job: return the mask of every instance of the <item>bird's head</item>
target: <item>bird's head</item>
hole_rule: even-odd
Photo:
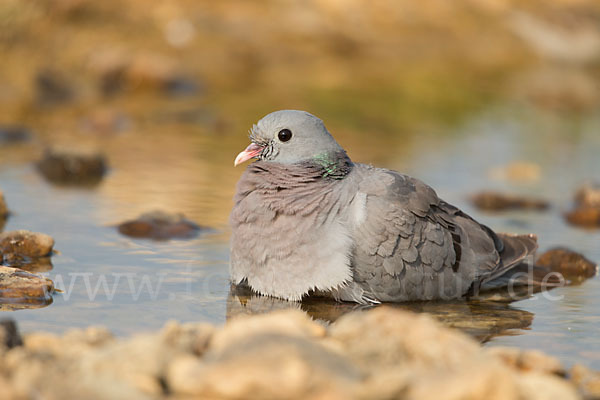
[[[294,110],[283,110],[271,113],[262,118],[250,131],[251,144],[243,151],[239,153],[234,162],[235,166],[250,159],[255,158],[264,161],[286,164],[293,164],[311,161],[321,162],[331,154],[346,153],[327,130],[323,122],[318,118],[307,112]]]

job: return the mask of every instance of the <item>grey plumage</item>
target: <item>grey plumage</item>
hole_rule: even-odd
[[[252,157],[259,159],[248,167],[239,181],[230,220],[232,229],[230,274],[234,283],[246,282],[258,293],[297,301],[313,291],[329,295],[339,300],[368,303],[459,298],[484,288],[506,284],[505,274],[535,252],[537,245],[534,235],[520,236],[498,235],[453,206],[438,198],[434,190],[422,182],[397,172],[352,162],[326,129],[321,120],[305,112],[287,110],[269,114],[253,127],[251,134],[253,144],[238,156],[236,164]],[[291,131],[291,140],[281,135],[282,129]]]

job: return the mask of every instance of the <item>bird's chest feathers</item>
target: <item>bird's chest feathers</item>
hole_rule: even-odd
[[[337,287],[352,279],[351,258],[353,243],[351,238],[353,225],[363,218],[360,214],[361,205],[356,206],[352,198],[342,195],[327,181],[319,180],[309,184],[292,186],[282,190],[276,190],[260,185],[237,201],[231,216],[232,231],[231,274],[234,282],[246,278],[254,290],[260,293],[298,301],[308,292],[316,289],[324,291]]]

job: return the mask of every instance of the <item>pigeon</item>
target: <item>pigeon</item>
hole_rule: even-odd
[[[454,206],[440,199],[432,188],[419,180],[395,171],[353,162],[328,131],[320,119],[307,112],[295,110],[281,110],[267,115],[250,129],[251,144],[234,159],[235,166],[253,158],[238,182],[231,215],[230,274],[232,285],[248,285],[255,293],[293,301],[300,301],[307,296],[325,296],[340,301],[364,304],[426,300],[448,300],[472,296],[482,290],[508,286],[510,272],[532,259],[537,247],[536,235],[513,235],[496,233]]]

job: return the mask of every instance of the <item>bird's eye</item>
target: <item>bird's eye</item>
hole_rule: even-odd
[[[286,142],[290,140],[292,136],[292,132],[288,129],[283,129],[279,131],[278,136],[279,140],[282,142]]]

